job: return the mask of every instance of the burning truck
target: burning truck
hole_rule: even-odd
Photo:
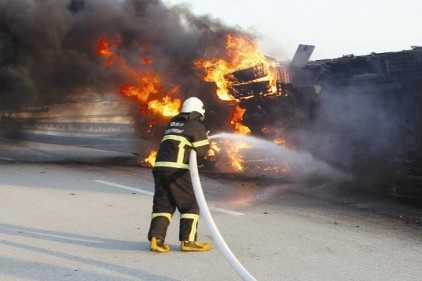
[[[241,113],[242,126],[246,126],[248,133],[276,141],[281,139],[283,144],[295,149],[309,151],[316,157],[332,166],[351,173],[354,181],[376,185],[393,186],[395,195],[403,197],[422,197],[422,47],[413,47],[409,50],[360,56],[348,55],[340,58],[314,61],[308,61],[314,47],[307,45],[300,45],[292,61],[284,64],[268,58],[268,67],[258,64],[228,73],[224,78],[229,96],[237,102],[236,111]]]
[[[418,47],[398,52],[378,53],[362,56],[347,55],[340,58],[314,61],[308,61],[315,46],[300,45],[292,61],[283,62],[261,55],[253,48],[245,48],[245,46],[255,46],[251,43],[237,42],[245,39],[227,37],[227,51],[231,60],[213,59],[199,60],[194,64],[202,69],[201,79],[216,84],[216,92],[220,99],[233,105],[231,122],[232,129],[239,134],[258,136],[293,150],[310,152],[314,157],[335,168],[350,173],[354,182],[378,186],[393,187],[395,195],[406,197],[421,197],[422,191],[422,48]],[[277,166],[279,174],[292,172],[287,162]],[[244,168],[248,166],[248,160],[237,166]],[[249,161],[255,169],[256,159]],[[240,50],[233,46],[243,46]]]
[[[404,196],[418,195],[420,188],[421,123],[421,95],[422,52],[420,48],[394,53],[373,54],[359,57],[351,56],[328,60],[310,61],[314,46],[300,45],[292,61],[282,62],[261,54],[251,37],[230,35],[226,36],[225,54],[195,59],[192,67],[209,90],[202,97],[207,103],[207,126],[212,133],[227,132],[258,137],[275,145],[265,144],[272,154],[259,150],[244,141],[215,141],[217,155],[209,156],[208,167],[221,172],[239,175],[267,176],[278,179],[290,177],[293,173],[294,162],[279,151],[308,152],[313,158],[304,158],[309,163],[316,159],[339,171],[352,174],[353,180],[394,186],[397,195]],[[102,36],[98,38],[96,45],[97,56],[103,58],[105,69],[116,68],[126,77],[117,88],[120,96],[135,102],[138,119],[128,122],[135,126],[135,131],[128,128],[127,132],[142,132],[142,136],[158,145],[162,128],[170,117],[178,112],[181,103],[180,86],[163,87],[159,75],[153,72],[143,72],[130,64],[118,54],[119,42]],[[319,173],[313,166],[307,164],[300,166],[302,178]],[[155,152],[153,144],[151,150],[143,162],[147,166],[153,164]],[[152,65],[152,58],[144,56],[141,60],[144,65]],[[302,157],[297,153],[296,159]]]
[[[292,61],[282,62],[264,55],[259,51],[253,36],[207,17],[197,17],[184,7],[167,7],[162,1],[84,1],[68,0],[52,6],[52,13],[45,14],[45,2],[17,0],[1,3],[0,39],[4,51],[0,57],[0,80],[3,86],[0,90],[0,107],[4,113],[1,117],[2,127],[42,129],[73,130],[100,132],[123,132],[150,139],[153,143],[160,140],[161,128],[171,116],[178,112],[182,99],[195,95],[201,98],[207,106],[206,125],[212,133],[229,132],[242,136],[256,136],[275,144],[267,149],[306,152],[327,165],[352,174],[355,179],[366,180],[409,183],[407,173],[417,176],[421,151],[421,48],[400,52],[375,54],[314,61],[309,60],[314,47],[309,45],[300,45]],[[229,172],[248,174],[251,170],[272,171],[277,175],[292,174],[291,163],[284,156],[275,164],[268,160],[275,155],[245,157],[255,150],[246,145],[231,141],[234,146],[221,144],[218,156],[225,163],[230,163]],[[74,101],[67,111],[57,106],[52,119],[51,112],[56,104],[65,105],[69,100]],[[23,108],[43,108],[43,111],[21,112]],[[24,17],[19,17],[21,11],[31,11]],[[305,171],[311,168],[303,164],[299,170]],[[64,111],[68,114],[65,121],[60,114]],[[108,100],[110,91],[117,97]],[[84,106],[85,100],[91,106]]]

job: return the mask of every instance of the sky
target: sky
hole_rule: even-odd
[[[291,60],[299,44],[315,45],[315,49],[310,59],[315,60],[341,57],[345,55],[367,55],[371,53],[394,52],[411,49],[411,46],[422,46],[422,0],[383,0],[356,0],[352,1],[336,0],[321,0],[317,1],[309,0],[294,1],[272,0],[163,0],[167,5],[187,4],[196,15],[208,15],[230,26],[238,26],[245,30],[259,35],[258,45],[260,50],[266,55],[281,60]]]

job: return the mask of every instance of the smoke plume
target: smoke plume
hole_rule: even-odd
[[[331,85],[319,98],[319,103],[311,124],[306,130],[298,130],[294,138],[297,145],[310,152],[316,157],[343,171],[347,171],[354,175],[355,180],[368,181],[387,182],[393,178],[397,165],[408,147],[405,146],[402,120],[404,109],[399,102],[406,94],[387,90],[381,85],[374,84],[367,84],[362,87],[351,86],[345,87],[335,87]]]
[[[102,36],[120,41],[119,55],[141,70],[144,66],[138,62],[141,55],[154,57],[152,68],[161,77],[163,86],[178,84],[183,95],[194,95],[211,93],[208,85],[204,85],[192,70],[192,61],[203,56],[211,50],[208,46],[211,41],[215,52],[224,42],[224,35],[228,33],[238,33],[242,31],[227,27],[218,21],[206,16],[196,16],[183,6],[168,7],[159,0],[128,0],[124,1],[108,0],[42,0],[36,1],[18,0],[12,1],[0,0],[0,109],[13,110],[28,106],[40,106],[55,103],[92,99],[101,94],[116,91],[116,83],[122,79],[117,72],[103,67],[103,62],[95,53],[96,40]]]

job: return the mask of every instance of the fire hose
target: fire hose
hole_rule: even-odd
[[[190,155],[189,164],[192,182],[196,199],[200,208],[201,214],[203,217],[213,239],[217,245],[219,249],[225,258],[231,266],[243,280],[248,281],[257,281],[243,266],[232,252],[223,238],[218,229],[212,217],[205,198],[200,181],[197,163],[197,156],[196,151],[192,149]]]

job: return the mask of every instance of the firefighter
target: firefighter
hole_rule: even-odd
[[[157,252],[169,252],[170,246],[164,243],[168,227],[177,207],[180,214],[179,237],[181,251],[190,252],[199,252],[208,251],[212,246],[208,243],[202,243],[197,241],[197,228],[199,216],[199,207],[194,192],[191,180],[188,160],[191,149],[195,149],[199,158],[204,158],[210,146],[209,139],[205,127],[202,123],[205,117],[205,110],[203,102],[199,98],[191,97],[184,101],[182,108],[180,113],[171,119],[167,126],[158,150],[154,167],[152,171],[154,179],[155,189],[154,195],[150,228],[148,234],[148,238],[150,242],[150,250]]]

